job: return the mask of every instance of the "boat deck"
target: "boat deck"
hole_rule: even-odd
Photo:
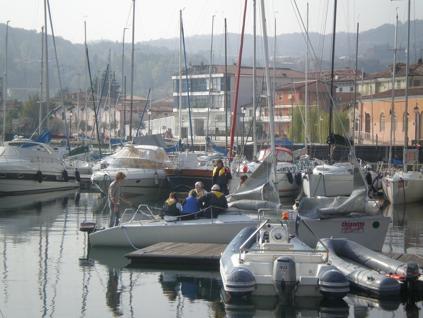
[[[210,269],[218,269],[221,254],[226,246],[226,244],[196,243],[185,243],[165,242],[161,242],[127,254],[126,257],[130,259],[132,264],[136,263],[139,264],[147,264],[177,265],[184,265],[189,266],[200,265],[205,266]]]

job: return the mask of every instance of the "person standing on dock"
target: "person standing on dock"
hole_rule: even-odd
[[[226,195],[229,194],[228,186],[229,180],[233,178],[232,177],[229,168],[225,167],[224,168],[223,160],[219,159],[216,162],[216,167],[213,169],[212,182],[213,185],[217,184],[220,188],[220,191]]]
[[[118,172],[115,177],[115,180],[109,185],[108,192],[108,199],[110,211],[110,218],[109,227],[111,227],[119,225],[120,217],[120,211],[121,191],[121,185],[124,180],[126,176],[123,172]]]

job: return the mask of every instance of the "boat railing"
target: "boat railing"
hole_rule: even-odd
[[[247,249],[247,245],[251,242],[253,238],[257,238],[256,237],[259,232],[270,220],[271,219],[266,219],[266,220],[262,222],[252,234],[240,245],[239,250],[239,262],[242,263],[242,253],[246,251]]]
[[[160,219],[160,215],[156,213],[153,212],[153,208],[146,204],[139,204],[136,210],[132,208],[126,208],[122,214],[121,218],[123,219],[126,214],[132,213],[132,215],[126,223],[128,224],[132,223],[138,220],[141,224],[142,224],[143,218],[143,217],[150,221],[154,220],[158,221]],[[137,216],[141,216],[142,217],[138,219]]]

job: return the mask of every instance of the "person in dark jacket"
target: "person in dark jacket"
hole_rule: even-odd
[[[213,170],[212,178],[212,182],[215,186],[215,184],[219,185],[220,189],[220,191],[226,195],[229,194],[228,184],[230,179],[232,179],[232,177],[229,168],[225,167],[224,168],[223,161],[219,158],[216,162],[216,166]]]
[[[188,196],[184,201],[182,205],[182,209],[181,214],[184,217],[180,218],[185,220],[189,219],[192,219],[196,217],[195,213],[199,211],[200,209],[200,204],[197,198],[197,193],[195,190],[191,190],[188,195]]]
[[[180,215],[181,205],[177,200],[175,192],[171,192],[163,207],[164,215],[167,216],[178,216]]]
[[[208,192],[206,195],[199,199],[200,205],[205,211],[201,214],[205,217],[208,218],[212,217],[215,218],[221,213],[225,211],[228,207],[227,201],[225,196],[223,192],[222,193],[219,184],[214,184],[211,189],[211,192]]]

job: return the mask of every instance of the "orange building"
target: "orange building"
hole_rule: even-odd
[[[381,144],[388,145],[390,141],[391,130],[393,131],[393,145],[403,145],[404,143],[406,120],[408,124],[408,145],[417,144],[422,144],[423,140],[423,87],[413,87],[409,88],[408,109],[408,117],[406,116],[405,107],[405,89],[395,89],[394,110],[392,117],[392,125],[391,121],[392,91],[390,90],[370,96],[364,97],[358,104],[356,111],[356,127],[355,141],[359,144]]]

